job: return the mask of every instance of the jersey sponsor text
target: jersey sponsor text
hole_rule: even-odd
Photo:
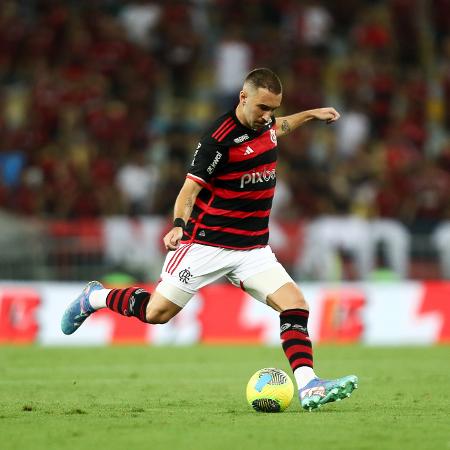
[[[249,173],[242,175],[240,180],[240,184],[241,190],[247,184],[251,183],[251,184],[267,182],[271,180],[276,180],[276,169],[268,170],[265,169],[261,172],[255,172]]]

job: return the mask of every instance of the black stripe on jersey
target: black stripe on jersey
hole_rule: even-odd
[[[241,178],[234,180],[215,180],[214,184],[218,187],[233,191],[239,192],[258,191],[262,191],[276,187],[276,182],[273,178],[268,181],[258,182],[252,183],[248,182],[241,187]]]
[[[246,160],[232,163],[228,163],[222,168],[221,174],[226,174],[234,172],[239,172],[253,169],[258,166],[271,163],[277,161],[277,147],[274,147],[273,149],[266,152],[253,158]]]
[[[196,205],[194,205],[190,218],[193,219],[197,219],[198,217],[203,211],[201,208]]]
[[[253,199],[224,199],[216,195],[211,205],[212,206],[221,209],[248,212],[262,211],[266,211],[270,209],[272,205],[272,198],[252,200]]]
[[[210,190],[208,189],[203,188],[199,193],[197,197],[205,203],[208,204],[212,194]]]
[[[260,231],[265,229],[268,227],[269,217],[258,218],[260,217],[246,218],[245,220],[233,218],[231,219],[226,216],[219,216],[215,215],[205,214],[201,220],[201,224],[208,226],[230,227],[243,230],[252,231]]]
[[[202,230],[201,225],[194,239],[203,240],[206,244],[209,242],[213,244],[216,243],[227,247],[242,248],[254,247],[259,245],[263,246],[267,244],[269,236],[268,232],[262,235],[258,236],[253,236],[241,235],[205,229],[204,231],[207,238],[203,238],[197,234]]]

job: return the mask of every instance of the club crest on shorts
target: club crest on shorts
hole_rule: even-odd
[[[185,269],[184,269],[179,272],[179,277],[180,281],[186,284],[188,284],[189,280],[191,279],[193,275],[192,274],[189,270],[189,268]]]

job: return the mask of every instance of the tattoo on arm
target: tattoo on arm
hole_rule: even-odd
[[[281,125],[281,129],[284,133],[288,133],[292,130],[291,129],[287,120],[283,120]]]

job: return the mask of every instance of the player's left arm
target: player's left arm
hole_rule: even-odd
[[[340,114],[332,107],[326,107],[322,108],[314,109],[296,113],[288,116],[276,118],[276,134],[278,138],[291,132],[308,121],[315,119],[331,123],[336,121],[340,118]]]

